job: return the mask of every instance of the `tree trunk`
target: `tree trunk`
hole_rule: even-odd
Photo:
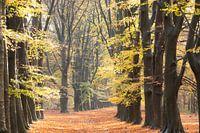
[[[8,68],[9,72],[9,85],[12,86],[12,90],[13,89],[15,85],[14,84],[12,81],[13,80],[17,79],[16,78],[16,51],[9,50],[8,53],[8,62],[9,70]],[[11,133],[18,133],[18,124],[15,123],[17,123],[17,119],[16,104],[16,99],[14,95],[11,95],[10,98],[10,115],[11,129]]]
[[[28,103],[30,108],[31,116],[33,120],[33,121],[37,121],[36,110],[34,99],[28,98]]]
[[[25,120],[23,109],[22,102],[20,98],[17,98],[16,101],[16,105],[17,117],[18,131],[20,133],[27,133],[26,129],[28,129],[29,128]]]
[[[30,107],[28,100],[28,96],[27,99],[27,108],[28,118],[28,122],[29,124],[33,124],[33,120],[31,112]]]
[[[157,8],[156,18],[155,27],[155,37],[154,48],[153,65],[153,85],[152,94],[153,112],[153,119],[152,128],[156,129],[161,127],[161,113],[162,97],[162,93],[163,75],[163,63],[164,45],[164,40],[163,21],[162,17],[163,17],[161,9],[158,5]]]
[[[142,42],[144,53],[143,51],[144,69],[144,88],[145,106],[145,119],[144,126],[151,126],[153,121],[153,115],[152,93],[152,77],[153,71],[152,67],[153,61],[151,47],[151,39],[150,24],[149,17],[148,4],[148,0],[140,0],[141,5],[140,10],[140,27],[142,35]]]
[[[40,72],[38,73],[43,74],[42,69],[43,65],[44,55],[43,51],[39,49],[38,53],[39,51],[39,53],[38,68],[39,66]],[[43,100],[39,101],[39,103],[40,109],[38,113],[40,113],[40,119],[44,119],[44,113]],[[43,86],[43,83],[39,83],[38,86],[41,87]],[[38,96],[42,99],[44,97],[41,95]]]
[[[6,132],[7,128],[6,130],[6,124],[5,109],[4,93],[4,52],[6,52],[4,48],[5,45],[3,44],[5,43],[3,39],[2,28],[2,24],[1,22],[0,29],[1,30],[0,33],[1,31],[0,35],[1,33],[0,38],[0,133],[2,133]],[[2,3],[0,3],[0,8],[2,11]],[[0,21],[2,22],[1,19]],[[2,13],[1,14],[2,16]]]
[[[4,97],[5,97],[5,93],[4,95],[5,89],[6,89],[4,85],[5,85],[4,81],[5,71],[4,71],[6,66],[5,57],[6,59],[5,55],[6,55],[5,53],[7,52],[5,46],[6,48],[5,40],[4,42],[3,29],[3,21],[4,23],[3,15],[5,15],[5,1],[2,0],[0,3],[0,18],[1,16],[0,21],[0,133],[3,133],[7,131],[6,126],[6,114],[5,112],[7,108],[6,109],[7,104]]]
[[[200,47],[200,31],[199,27],[200,15],[194,13],[191,23],[190,22],[190,27],[188,37],[186,48],[186,50],[192,50]],[[200,56],[199,52],[196,53],[192,51],[193,52],[187,52],[187,56],[190,64],[190,66],[195,76],[195,78],[197,82],[197,95],[198,100],[197,102],[198,106],[198,110],[199,116],[200,114],[200,69],[199,71],[200,66],[199,59],[200,61]],[[195,10],[199,10],[200,8],[200,0],[195,0]],[[200,123],[199,125],[199,131],[200,129]],[[200,116],[199,117],[199,123],[200,121]]]
[[[81,86],[77,84],[75,89],[74,90],[74,94],[75,92],[74,97],[74,102],[75,106],[74,104],[74,109],[76,112],[81,111],[81,98],[80,100],[81,93],[79,89],[80,89],[79,86]]]
[[[67,59],[66,52],[66,48],[64,45],[61,52],[62,64],[62,70],[63,68],[62,73],[62,87],[60,91],[60,105],[61,113],[65,113],[68,112],[68,107],[67,109],[68,105],[68,94],[67,89],[68,83],[67,79],[68,81],[67,72]]]
[[[177,103],[178,93],[183,75],[177,75],[177,43],[180,32],[181,32],[184,18],[183,15],[177,16],[175,14],[171,13],[172,14],[167,14],[169,15],[164,14],[164,18],[163,22],[164,22],[165,43],[165,52],[166,50],[165,59],[164,87],[163,115],[162,128],[161,132],[164,133],[184,133],[184,130],[182,124],[178,107]],[[161,2],[166,2],[167,4],[172,5],[172,1],[168,0],[164,1]]]
[[[165,81],[164,100],[164,115],[163,120],[164,118],[163,128],[162,132],[164,133],[167,132],[171,133],[184,132],[181,122],[179,111],[177,103],[178,92],[177,89],[178,89],[176,83],[177,85],[177,75],[176,68],[177,70],[176,61],[176,45],[177,41],[175,37],[173,35],[166,43],[166,58],[165,68],[166,66],[165,73]]]
[[[6,123],[7,131],[8,129],[7,133],[10,133],[11,132],[10,117],[10,97],[8,92],[9,90],[9,79],[8,64],[8,51],[6,43],[5,43],[4,62],[4,91],[5,107]]]
[[[134,117],[132,121],[134,125],[135,124],[140,124],[142,120],[141,113],[141,97],[139,96],[136,100],[136,101],[133,105],[133,117]],[[141,92],[140,90],[139,93]]]
[[[18,65],[19,72],[18,70],[19,75],[19,79],[22,80],[26,80],[28,77],[27,70],[26,66],[27,68],[27,58],[25,44],[23,42],[19,42],[21,43],[18,43],[18,53],[19,65],[18,63],[19,67]],[[23,93],[21,96],[23,110],[25,122],[27,127],[29,127],[28,123],[29,125],[28,110],[28,106],[27,95],[26,97]],[[24,90],[28,89],[22,84],[19,85],[20,89]],[[21,21],[22,23],[23,26],[23,20]]]
[[[164,73],[165,80],[164,99],[164,103],[163,118],[163,122],[162,133],[184,133],[184,130],[181,121],[178,107],[177,102],[178,95],[177,80],[177,70],[176,57],[176,53],[177,41],[179,33],[169,32],[166,37],[166,46],[165,65],[165,75]]]
[[[135,124],[140,124],[142,120],[141,113],[141,91],[139,87],[138,89],[132,92],[132,94],[135,98],[134,102],[132,104],[129,108],[128,111],[129,109],[128,114],[129,114],[128,121],[133,122]],[[137,55],[134,55],[133,60],[133,65],[136,65],[133,67],[133,71],[129,73],[129,77],[132,79],[132,82],[138,84],[136,83],[140,82],[140,77],[141,67],[139,66],[137,66],[139,62],[140,55],[139,54],[135,54]],[[140,32],[136,32],[136,36],[134,40],[132,40],[134,45],[136,48],[137,50],[140,46],[139,41],[140,43]]]
[[[11,97],[11,119],[14,119],[12,120],[11,121],[11,128],[14,129],[10,131],[17,133],[16,126],[17,124],[18,126],[18,132],[21,133],[26,133],[26,128],[28,128],[25,122],[23,111],[21,100],[21,98],[15,99],[15,97],[13,94]],[[13,51],[9,50],[9,72],[10,78],[9,76],[10,82],[11,86],[12,84],[13,89],[18,88],[16,84],[15,83],[11,83],[13,82],[12,80],[16,81],[15,80],[17,79],[16,68],[16,49]],[[21,26],[20,25],[22,21],[22,18],[16,16],[12,16],[12,17],[7,18],[6,25],[7,23],[7,28],[10,29],[17,31],[19,31],[19,32],[23,30]],[[16,47],[16,45],[17,44],[13,43],[13,47]],[[11,7],[8,7],[8,9],[9,11]],[[17,120],[15,117],[17,116]],[[17,111],[17,115],[16,114]],[[14,108],[15,107],[17,108]]]
[[[30,106],[32,118],[33,118],[33,121],[38,121],[36,120],[41,118],[40,112],[37,110],[35,109],[39,106],[39,102],[37,100],[37,102],[33,99],[28,98],[28,102]],[[37,15],[37,16],[32,17],[32,29],[33,35],[34,33],[35,35],[37,30],[42,30],[42,25],[40,19],[41,21],[41,15]],[[33,59],[31,63],[33,64],[30,64],[36,67],[38,67],[38,61],[37,59]],[[41,1],[36,1],[40,4]]]

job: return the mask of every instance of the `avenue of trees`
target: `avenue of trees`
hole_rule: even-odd
[[[44,113],[45,106],[48,106],[50,97],[56,99],[59,104],[60,113],[66,113],[71,111],[70,104],[75,112],[101,108],[116,105],[117,109],[116,117],[122,121],[135,124],[142,124],[147,127],[154,129],[159,129],[163,133],[184,133],[180,115],[182,111],[200,114],[200,0],[91,0],[0,0],[0,133],[26,133],[33,121],[45,118]],[[142,112],[143,108],[145,113],[144,122],[142,123]]]

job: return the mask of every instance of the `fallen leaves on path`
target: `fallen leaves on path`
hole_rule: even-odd
[[[157,133],[160,131],[156,130],[152,130],[148,128],[143,128],[142,125],[133,125],[130,123],[121,122],[113,116],[117,113],[115,108],[105,108],[107,109],[103,109],[88,111],[80,112],[76,112],[65,114],[61,114],[57,111],[47,111],[45,114],[45,120],[36,122],[36,123],[32,125],[32,127],[29,132],[30,133]],[[183,123],[186,132],[191,133],[197,133],[198,129],[197,116],[191,115],[182,115]]]

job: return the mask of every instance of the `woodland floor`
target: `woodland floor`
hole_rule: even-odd
[[[136,125],[128,124],[124,122],[121,122],[113,116],[117,113],[115,108],[104,108],[106,109],[101,109],[97,110],[80,112],[76,113],[74,112],[67,114],[61,114],[57,111],[46,111],[45,114],[45,118],[43,121],[39,121],[33,124],[31,129],[30,129],[29,133],[157,133],[160,131],[156,130],[152,130],[148,128],[143,128],[142,125]],[[181,115],[183,124],[186,132],[189,133],[198,133],[198,123],[197,116],[193,115],[183,114]]]

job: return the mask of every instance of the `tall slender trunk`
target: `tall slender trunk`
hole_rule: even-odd
[[[5,63],[5,53],[8,51],[5,51],[5,42],[3,34],[3,25],[4,19],[3,15],[5,15],[5,3],[6,2],[2,1],[0,3],[0,18],[1,16],[0,21],[0,133],[3,133],[7,131],[6,126],[6,118],[5,109],[6,103],[4,97],[5,95],[4,94],[5,90],[4,81],[5,83],[4,79],[5,73],[4,69],[6,61]]]
[[[144,69],[144,90],[145,108],[145,119],[144,126],[151,126],[153,119],[153,115],[152,93],[152,78],[153,70],[152,66],[153,62],[151,46],[151,34],[150,27],[151,29],[149,18],[148,0],[140,0],[141,5],[140,10],[140,26],[142,37],[142,44],[144,52],[143,51]]]
[[[123,13],[123,9],[120,8],[121,2],[125,1],[123,0],[115,0],[116,4],[117,2],[118,8],[116,14],[117,21],[118,27],[116,28],[118,28],[116,32],[116,34],[120,34],[119,35],[123,33],[125,29],[123,24],[122,26],[120,23],[120,21],[124,18]],[[122,103],[118,103],[120,104],[116,107],[119,109],[117,109],[119,112],[118,111],[116,117],[117,115],[119,119],[124,120],[125,120],[124,117],[125,114],[124,113],[126,109],[126,108]],[[111,50],[110,49],[110,48],[108,48],[109,52],[113,52],[109,54],[113,56],[114,56],[115,53],[119,53],[121,51],[121,47],[116,49]],[[111,48],[112,49],[112,46]]]
[[[11,81],[16,79],[16,51],[9,50],[8,53],[8,62],[9,70],[8,68],[9,72],[9,85],[13,87],[15,86],[13,82]],[[10,115],[11,129],[11,133],[18,133],[18,124],[16,124],[17,122],[17,118],[16,103],[16,99],[14,95],[11,95],[10,98]]]
[[[19,71],[18,70],[19,76],[19,78],[22,80],[26,80],[28,78],[27,67],[26,69],[27,65],[27,62],[26,47],[25,43],[21,42],[19,43],[18,44],[18,53],[19,65],[18,63],[19,67],[18,65]],[[25,122],[27,127],[28,127],[29,122],[28,111],[28,106],[27,95],[26,97],[23,93],[21,96],[21,97],[23,109]],[[19,85],[20,89],[24,90],[28,89],[22,84]]]
[[[163,19],[163,15],[160,7],[158,5],[157,7],[156,19],[155,26],[155,37],[154,48],[153,65],[153,86],[152,93],[153,111],[153,119],[152,128],[160,128],[161,126],[161,111],[162,97],[162,93],[163,75],[163,64],[164,46],[164,40]]]
[[[5,109],[4,93],[4,52],[6,52],[4,48],[5,45],[3,44],[5,43],[3,39],[3,35],[1,32],[0,35],[1,33],[0,38],[0,133],[2,133],[6,132],[7,128],[6,130],[6,124]],[[0,29],[2,33],[2,25],[0,25],[1,26]]]
[[[40,70],[40,72],[38,73],[43,74],[42,69],[43,67],[44,53],[40,48],[38,52],[39,52],[38,66]],[[40,102],[39,100],[40,109],[38,113],[40,114],[40,119],[44,119],[44,113],[43,108],[44,110],[44,104],[42,100]],[[38,86],[41,87],[43,86],[43,83],[39,83]],[[41,95],[38,96],[42,99],[44,97]]]
[[[21,98],[16,99],[14,95],[12,95],[11,98],[11,119],[13,119],[11,123],[11,129],[13,125],[13,130],[10,131],[17,133],[16,126],[15,126],[16,124],[18,128],[18,132],[23,133],[27,133],[26,128],[28,128],[28,125],[26,125],[24,117],[22,104],[21,102]],[[13,81],[17,80],[16,63],[16,48],[14,51],[9,50],[9,72],[10,78],[9,76],[10,81],[10,85],[11,84],[13,89],[18,88],[18,85],[14,83],[12,83]],[[19,32],[23,30],[21,26],[20,25],[22,22],[22,18],[16,16],[12,16],[12,17],[7,18],[6,25],[7,23],[7,28],[10,29],[17,31],[19,31]],[[13,45],[14,49],[16,46],[16,45],[14,42]],[[9,11],[11,7],[8,7],[8,11]],[[17,116],[17,120],[15,117]],[[17,112],[17,115],[16,114]]]
[[[37,101],[37,105],[35,99],[28,98],[28,103],[30,106],[31,114],[33,121],[38,121],[36,120],[40,118],[40,114],[37,114],[40,112],[36,111],[36,107],[39,106]],[[41,29],[41,25],[39,19],[40,16],[39,15],[32,18],[32,31],[34,35],[35,33],[38,29]],[[31,64],[32,65],[36,67],[38,66],[38,60],[34,59],[32,59]]]
[[[8,52],[7,45],[5,42],[5,47],[3,48],[5,48],[4,52],[5,50],[4,55],[4,93],[5,107],[6,123],[7,131],[8,129],[7,133],[10,133],[11,132],[10,117],[10,97],[8,92],[9,86],[9,80],[8,65]]]
[[[63,46],[61,53],[62,63],[62,81],[61,85],[62,83],[62,88],[60,90],[60,105],[61,113],[65,113],[68,112],[68,107],[67,109],[68,105],[68,94],[67,89],[68,83],[67,79],[68,81],[67,70],[67,57],[66,53],[67,49],[66,46]]]

